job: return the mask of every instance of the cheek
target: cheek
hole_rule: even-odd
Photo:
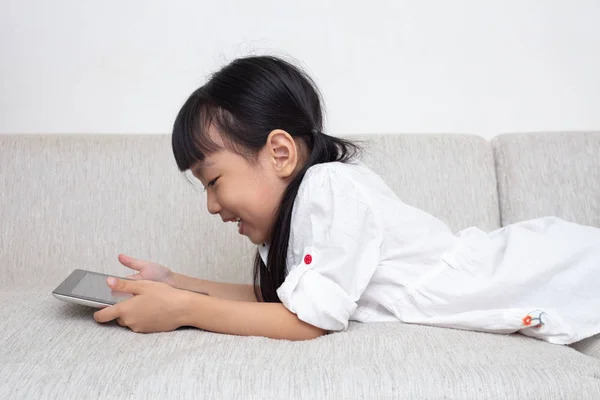
[[[248,198],[252,203],[252,207],[254,211],[261,220],[265,222],[269,221],[270,224],[279,205],[283,191],[268,182],[262,182],[257,184],[252,192],[252,196]]]

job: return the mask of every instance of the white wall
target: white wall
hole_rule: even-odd
[[[467,132],[489,137],[508,131],[600,129],[600,0],[411,1],[401,0],[376,1],[312,0],[297,1],[241,0],[185,1],[109,0],[0,0],[0,133],[169,133],[175,114],[189,93],[203,83],[208,74],[234,57],[265,52],[294,56],[314,76],[326,98],[329,133],[385,132]]]

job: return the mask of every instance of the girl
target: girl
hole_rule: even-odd
[[[98,322],[114,321],[137,332],[169,331],[185,325],[216,332],[290,339],[307,339],[347,328],[349,320],[364,322],[396,321],[498,333],[518,332],[554,343],[569,344],[600,332],[600,294],[596,283],[600,281],[600,228],[578,225],[550,217],[515,224],[487,233],[473,227],[455,234],[439,219],[403,203],[379,177],[355,159],[358,147],[350,142],[323,134],[321,100],[312,80],[291,64],[273,57],[240,58],[223,68],[187,99],[175,121],[171,144],[180,171],[190,170],[206,189],[208,212],[220,216],[224,222],[237,222],[239,232],[259,247],[254,265],[254,286],[211,282],[176,274],[164,266],[119,255],[121,264],[138,271],[131,281],[109,278],[108,285],[114,290],[136,294],[132,298],[94,313]]]

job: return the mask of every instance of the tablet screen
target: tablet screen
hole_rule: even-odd
[[[105,275],[97,274],[88,272],[83,275],[80,281],[76,284],[71,292],[75,295],[98,299],[108,303],[116,303],[131,297],[133,295],[126,293],[113,291],[106,283],[107,276]]]

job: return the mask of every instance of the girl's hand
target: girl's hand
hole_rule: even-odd
[[[116,319],[119,325],[130,328],[133,332],[147,333],[173,331],[184,324],[186,297],[190,293],[172,287],[164,283],[147,281],[129,281],[111,277],[107,279],[108,286],[114,291],[135,294],[132,298],[125,300],[94,313],[94,319],[101,323],[108,322]]]
[[[138,271],[138,273],[128,276],[127,278],[135,280],[149,280],[157,282],[164,282],[174,287],[174,281],[173,272],[168,268],[159,264],[147,261],[138,260],[121,253],[118,257],[120,263],[129,268]]]

